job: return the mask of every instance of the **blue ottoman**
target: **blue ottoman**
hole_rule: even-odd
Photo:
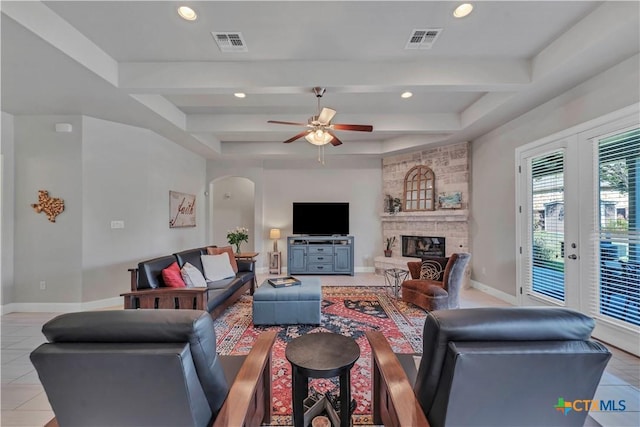
[[[301,279],[301,285],[278,288],[274,288],[265,280],[255,291],[253,297],[253,325],[281,325],[304,324],[321,324],[321,306],[322,296],[320,278],[311,277]]]

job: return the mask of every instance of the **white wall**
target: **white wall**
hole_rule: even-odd
[[[1,279],[2,280],[0,305],[5,305],[13,302],[14,276],[13,264],[14,260],[14,183],[14,120],[13,116],[2,112],[1,121],[1,129],[0,152],[2,156],[1,197]]]
[[[148,130],[88,117],[83,117],[82,175],[83,183],[83,230],[82,301],[90,301],[113,297],[129,289],[129,274],[127,270],[142,260],[204,245],[206,224],[205,209],[205,176],[206,162],[203,158]],[[169,190],[196,195],[196,227],[169,229]],[[110,223],[115,220],[124,221],[125,229],[110,229]]]
[[[214,211],[212,208],[215,202],[212,196],[215,187],[218,182],[221,182],[221,178],[233,177],[240,178],[245,178],[252,182],[254,187],[253,223],[243,225],[250,229],[250,236],[253,240],[253,248],[260,253],[255,265],[259,269],[264,269],[267,264],[267,257],[266,252],[262,249],[264,245],[263,218],[263,177],[264,173],[262,160],[233,160],[225,159],[223,160],[211,160],[207,162],[207,176],[206,180],[209,185],[210,191],[206,214],[209,219]],[[221,238],[218,225],[213,227],[209,224],[207,232],[208,242],[218,245],[227,245],[226,238],[226,234]],[[215,222],[217,218],[213,217],[211,221]],[[215,237],[213,228],[216,229]]]
[[[515,203],[515,148],[573,126],[601,116],[640,101],[640,85],[639,56],[637,55],[612,68],[483,136],[472,143],[471,224],[472,279],[511,296],[516,296]]]
[[[15,160],[15,217],[14,272],[14,303],[40,303],[49,302],[58,303],[81,302],[82,233],[82,200],[81,119],[77,116],[14,116]],[[36,213],[30,205],[37,202],[40,189],[49,191],[49,196],[64,199],[65,211],[58,216],[55,223],[49,222],[44,213]],[[57,122],[72,123],[74,131],[70,133],[56,133],[54,127]],[[45,281],[46,289],[40,290],[40,281]]]
[[[212,231],[212,239],[209,243],[219,246],[229,246],[226,236],[228,231],[237,227],[244,227],[249,229],[249,241],[241,243],[241,251],[246,252],[255,251],[256,231],[253,227],[255,223],[254,213],[255,185],[251,180],[241,177],[226,177],[214,181],[210,194],[213,210],[210,218]]]
[[[324,166],[313,160],[301,162],[277,161],[266,162],[264,179],[265,195],[264,200],[265,237],[270,228],[280,228],[283,237],[278,247],[282,253],[283,266],[287,264],[288,257],[285,237],[292,234],[292,202],[349,202],[349,214],[350,234],[355,237],[354,265],[357,271],[373,271],[374,257],[382,253],[380,212],[382,212],[382,163],[380,159],[358,159],[342,160],[327,158]],[[271,250],[272,244],[267,240],[264,252]]]
[[[241,176],[246,177],[255,183],[256,214],[255,219],[255,250],[261,253],[257,261],[258,268],[266,269],[268,265],[267,253],[272,250],[273,243],[268,237],[270,228],[280,228],[283,236],[279,242],[279,248],[282,253],[283,266],[287,265],[286,236],[291,234],[292,220],[292,202],[297,201],[345,201],[350,203],[350,234],[355,236],[355,247],[354,260],[356,271],[373,271],[373,258],[382,251],[380,214],[382,210],[382,175],[381,160],[377,158],[342,158],[333,156],[326,158],[325,165],[321,165],[314,159],[290,161],[290,160],[241,161],[237,162],[223,161],[209,161],[207,167],[207,180],[211,181],[217,177],[230,176]]]
[[[121,303],[119,294],[129,289],[129,275],[127,270],[142,260],[205,244],[205,191],[206,162],[203,158],[148,130],[88,117],[72,116],[16,116],[14,120],[15,160],[15,200],[14,289],[12,301],[3,300],[3,305],[11,303],[14,310],[75,310],[90,306],[97,307],[104,302]],[[195,194],[197,227],[169,229],[169,190]],[[29,205],[36,202],[38,189],[48,189],[52,197],[64,198],[66,210],[51,224],[43,214],[36,214]],[[73,133],[55,133],[54,126],[59,121],[73,124]],[[125,221],[125,229],[110,229],[111,220]],[[46,290],[40,290],[40,281],[46,281]],[[3,249],[9,239],[3,235]]]

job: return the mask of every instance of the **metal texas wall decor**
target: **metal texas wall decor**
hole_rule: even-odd
[[[32,204],[31,203],[31,207],[38,213],[44,212],[50,222],[56,222],[56,217],[64,211],[65,207],[63,199],[57,198],[53,198],[49,196],[49,192],[45,190],[38,190],[38,203]]]

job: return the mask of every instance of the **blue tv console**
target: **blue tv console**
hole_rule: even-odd
[[[342,274],[354,276],[354,236],[288,236],[287,241],[288,256],[287,269],[289,275],[300,274]]]

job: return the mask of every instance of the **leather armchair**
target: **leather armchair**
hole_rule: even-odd
[[[43,332],[49,342],[38,347],[30,355],[56,417],[49,425],[72,426],[227,426],[258,425],[271,422],[271,348],[275,339],[275,331],[263,332],[247,356],[221,356],[216,354],[216,337],[212,318],[206,311],[184,310],[119,310],[73,313],[60,315],[43,325]]]
[[[455,253],[450,256],[444,269],[442,281],[427,279],[420,279],[420,274],[422,261],[408,262],[407,264],[412,278],[404,281],[401,286],[402,294],[402,300],[406,302],[412,303],[428,311],[459,308],[459,294],[463,285],[464,281],[465,270],[470,260],[471,255],[468,253]]]
[[[588,411],[571,411],[567,414],[555,408],[559,398],[587,400],[592,399],[611,354],[603,345],[589,340],[594,324],[593,319],[578,312],[562,308],[500,307],[434,311],[429,313],[424,326],[423,351],[417,370],[414,355],[395,355],[383,335],[376,331],[367,331],[366,335],[372,347],[374,424],[389,426],[506,426],[583,426]]]

